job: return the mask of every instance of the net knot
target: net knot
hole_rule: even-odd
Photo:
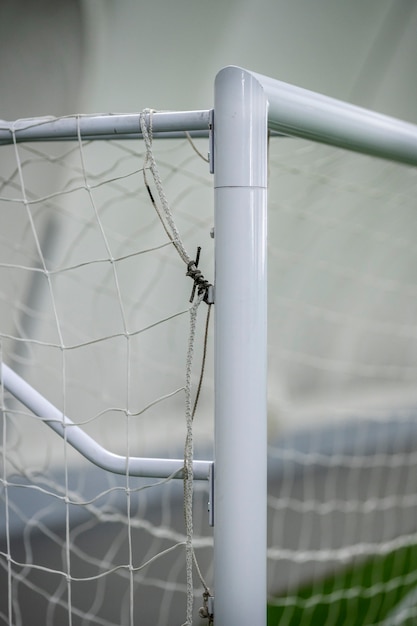
[[[201,249],[199,246],[197,249],[196,259],[188,262],[186,276],[193,278],[194,284],[189,302],[193,302],[197,290],[198,297],[202,297],[202,300],[208,304],[213,304],[213,285],[206,279],[201,271],[198,267]]]
[[[213,598],[207,590],[203,594],[203,598],[204,604],[199,610],[199,616],[203,619],[209,619],[208,626],[210,626],[213,624],[213,606],[212,604]]]

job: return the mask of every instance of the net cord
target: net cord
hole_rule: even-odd
[[[193,544],[193,421],[201,385],[201,378],[194,406],[192,402],[191,380],[198,310],[202,301],[207,300],[207,288],[211,285],[207,284],[203,290],[198,289],[198,295],[190,309],[190,321],[188,345],[186,363],[185,405],[186,437],[184,449],[184,512],[186,531],[186,587],[187,591],[186,604],[186,620],[182,626],[192,626],[194,602],[193,566],[195,562],[198,574],[206,593],[208,593],[208,587],[198,566]],[[152,120],[153,110],[145,109],[140,116],[140,126],[146,149],[143,171],[144,180],[152,203],[167,235],[189,271],[191,266],[197,265],[187,251],[177,228],[164,190],[162,181],[152,149]],[[147,179],[147,170],[150,171],[157,191],[160,205],[155,201]],[[204,372],[205,350],[204,350],[202,370]],[[199,279],[203,278],[199,271]]]

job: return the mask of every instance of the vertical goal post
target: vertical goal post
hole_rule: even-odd
[[[267,572],[267,291],[268,132],[302,138],[410,165],[417,165],[417,126],[324,96],[236,67],[226,67],[215,78],[214,110],[177,113],[154,113],[152,117],[153,135],[164,137],[183,135],[185,131],[196,136],[210,136],[210,159],[214,180],[214,225],[215,259],[214,301],[215,317],[215,380],[214,461],[195,461],[195,479],[208,479],[214,466],[214,492],[210,502],[214,516],[214,603],[214,624],[229,626],[236,624],[266,624]],[[0,144],[15,142],[76,139],[78,134],[87,139],[140,137],[138,115],[118,116],[108,115],[52,120],[48,118],[0,125]],[[181,468],[181,462],[167,459],[163,470],[141,475],[168,476]],[[15,381],[7,368],[2,378],[10,377],[10,384],[3,382],[10,391]],[[140,459],[129,459],[129,472],[136,461],[140,466]],[[11,391],[19,399],[19,391]],[[157,461],[151,458],[153,468]]]
[[[417,165],[417,127],[361,108],[234,67],[227,67],[217,75],[215,84],[214,141],[216,272],[216,401],[215,438],[215,614],[221,624],[244,623],[265,624],[266,571],[267,427],[267,334],[267,279],[266,260],[267,238],[267,207],[268,129],[287,135],[305,138],[408,164]]]

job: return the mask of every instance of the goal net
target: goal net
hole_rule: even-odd
[[[194,480],[194,497],[190,492],[193,443],[196,457],[212,459],[212,390],[211,353],[207,354],[204,379],[194,417],[191,413],[196,399],[204,355],[206,314],[196,314],[202,296],[200,279],[192,304],[189,299],[198,271],[186,262],[196,260],[196,248],[201,245],[200,270],[212,278],[212,202],[208,167],[186,136],[152,142],[151,115],[146,115],[148,140],[90,141],[82,138],[79,126],[83,118],[73,118],[79,130],[73,141],[13,143],[0,147],[0,361],[18,375],[58,411],[58,416],[36,415],[9,392],[5,380],[1,391],[0,574],[0,623],[18,625],[36,622],[44,624],[180,624],[195,621],[210,579],[212,537],[207,514],[208,482]],[[80,429],[104,449],[127,460],[119,475],[97,467],[71,447],[72,434]],[[185,484],[178,477],[138,478],[129,460],[137,457],[183,459],[189,472]],[[53,425],[68,418],[60,437],[43,422]],[[41,133],[47,119],[27,124]],[[184,512],[183,488],[194,513]],[[164,203],[172,210],[171,223],[167,219]],[[195,424],[193,441],[190,422]]]
[[[417,459],[416,326],[417,299],[414,234],[417,175],[415,169],[298,139],[283,138],[270,140],[269,273],[269,344],[270,356],[269,457],[269,624],[291,625],[410,624],[416,621],[417,500],[415,476]]]
[[[212,536],[207,513],[208,469],[193,477],[197,460],[213,459],[213,386],[210,313],[213,248],[213,184],[206,161],[207,139],[152,139],[151,114],[142,115],[144,139],[97,141],[81,132],[83,118],[71,118],[77,128],[72,142],[39,142],[45,122],[32,123],[37,141],[0,146],[0,333],[2,446],[0,537],[0,618],[4,624],[32,624],[34,614],[44,624],[211,624],[213,568],[219,578],[219,559],[212,568]],[[416,297],[413,235],[416,177],[414,168],[274,134],[269,141],[269,184],[268,599],[268,625],[293,626],[303,624],[394,626],[416,618],[417,502],[414,477],[417,458],[415,334]],[[234,450],[216,456],[233,478],[233,507],[251,508],[251,490],[235,476],[256,470],[256,459],[246,457],[234,440]],[[257,544],[244,513],[232,518],[239,531],[228,536],[237,557]],[[11,370],[49,405],[46,411],[22,400],[5,378]],[[236,579],[217,586],[218,608],[239,597],[242,571],[235,567]],[[105,462],[91,463],[91,449],[84,457],[71,444],[85,437],[107,455]],[[249,225],[251,204],[231,238],[242,262],[247,260],[239,238],[243,220],[257,237],[264,227]],[[172,471],[138,475],[139,460],[166,460]],[[243,272],[233,284],[217,276],[218,291],[244,285]],[[225,547],[223,574],[232,570],[218,523],[215,544]],[[253,364],[243,361],[236,368],[255,381]],[[216,239],[227,246],[230,231],[218,233]],[[262,278],[252,271],[251,287]],[[244,419],[261,420],[261,411]],[[228,215],[241,216],[240,205]],[[234,256],[227,269],[239,267]],[[254,598],[244,598],[247,611]]]

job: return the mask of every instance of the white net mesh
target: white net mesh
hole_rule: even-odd
[[[416,300],[414,246],[416,170],[294,139],[270,139],[269,274],[269,462],[268,545],[269,624],[392,625],[415,619],[417,538],[415,468],[417,460],[416,395]],[[104,447],[124,455],[182,458],[186,436],[185,409],[186,363],[190,326],[188,301],[193,283],[185,275],[185,266],[157,218],[143,180],[144,146],[140,141],[13,145],[1,148],[0,228],[0,333],[2,358]],[[42,623],[86,624],[183,623],[186,619],[185,523],[181,480],[147,488],[156,481],[115,476],[93,467],[18,403],[3,392],[3,461],[0,564],[0,620],[17,624],[32,623],[35,611]],[[212,184],[205,165],[186,142],[154,141],[156,158],[179,232],[192,259],[198,244],[203,246],[201,266],[211,268]],[[193,516],[194,548],[205,578],[211,582],[211,535],[207,521],[207,484],[195,484]],[[212,459],[212,373],[209,361],[194,427],[195,457]],[[204,341],[204,316],[198,318],[192,384],[196,391]],[[195,575],[195,597],[204,589]]]
[[[269,558],[270,624],[384,624],[394,606],[417,584],[415,569],[417,550],[417,502],[415,474],[417,460],[416,325],[417,300],[414,234],[417,175],[414,169],[297,140],[284,139],[271,141],[270,176],[270,417]]]
[[[189,300],[193,282],[185,276],[187,269],[163,228],[144,184],[145,149],[142,141],[80,142],[2,146],[0,153],[0,343],[2,359],[103,447],[124,456],[183,458],[186,433],[187,384],[195,396],[204,344],[204,314],[197,318],[193,371],[188,381],[186,367],[190,329]],[[190,593],[200,597],[194,609],[194,619],[201,604],[202,585],[198,578],[192,589],[186,571],[185,549],[190,538],[184,520],[182,480],[161,481],[113,475],[93,466],[3,390],[1,404],[3,417],[0,534],[0,619],[5,624],[43,623],[98,624],[156,624],[191,623]],[[207,166],[184,140],[157,141],[156,157],[177,228],[192,259],[198,244],[203,246],[200,264],[212,276],[212,200]],[[194,484],[194,549],[202,571],[210,579],[212,539],[207,516],[207,482]],[[195,451],[198,458],[212,458],[212,371],[208,364],[195,422]],[[155,184],[149,172],[149,187]]]

